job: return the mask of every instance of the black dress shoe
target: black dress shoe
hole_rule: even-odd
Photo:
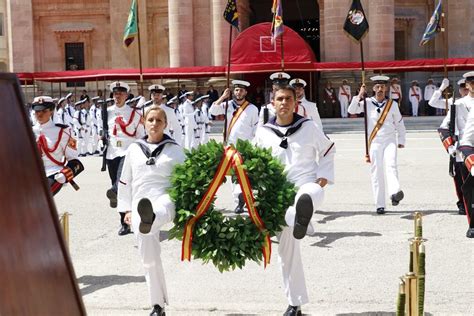
[[[139,225],[139,231],[144,234],[148,234],[151,230],[153,222],[154,222],[155,216],[152,205],[150,200],[146,198],[142,198],[139,202],[137,206],[137,210],[140,216],[141,220],[140,224]]]
[[[458,213],[460,215],[466,215],[465,206],[464,208],[464,203],[460,201],[458,203],[457,201]]]
[[[466,234],[466,237],[469,238],[474,238],[474,228],[469,228]]]
[[[118,232],[119,237],[120,236],[123,236],[131,233],[131,231],[130,226],[124,223],[122,223],[120,228]]]
[[[401,190],[391,196],[392,205],[395,206],[397,206],[402,199],[404,198],[404,194]]]
[[[293,306],[289,305],[287,309],[283,315],[284,316],[300,316],[302,315],[301,308],[300,306]]]
[[[238,196],[238,204],[235,209],[234,212],[236,214],[241,214],[245,212],[244,208],[245,204],[245,202],[242,194],[241,192]]]
[[[295,221],[293,230],[293,234],[294,238],[298,239],[302,239],[306,234],[307,229],[313,214],[313,205],[311,197],[307,194],[302,194],[299,198],[296,204],[296,210]]]
[[[381,207],[379,208],[377,208],[376,211],[377,214],[384,214],[386,213],[385,208]]]
[[[154,305],[154,307],[151,313],[150,312],[150,316],[166,316],[165,311],[166,310],[158,305]]]
[[[108,189],[106,193],[106,197],[109,199],[109,203],[111,208],[116,208],[117,206],[117,193],[112,190],[113,189]]]

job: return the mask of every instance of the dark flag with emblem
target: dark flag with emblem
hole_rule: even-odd
[[[352,4],[346,18],[343,29],[349,37],[358,42],[360,42],[367,33],[369,29],[369,25],[362,6],[360,0],[353,0]]]
[[[132,2],[127,22],[126,27],[125,25],[123,40],[125,46],[128,47],[134,40],[138,33],[137,16],[137,9],[136,0],[132,0]]]
[[[239,30],[239,13],[238,15],[236,0],[228,0],[225,10],[223,15],[226,21]]]
[[[273,0],[272,10],[273,16],[271,31],[272,35],[272,44],[276,39],[277,37],[282,35],[284,31],[284,28],[282,8],[281,1],[279,0]]]
[[[441,30],[441,26],[440,24],[442,12],[442,1],[440,0],[437,6],[434,11],[432,16],[427,26],[425,31],[419,44],[419,46],[423,46],[436,36]]]

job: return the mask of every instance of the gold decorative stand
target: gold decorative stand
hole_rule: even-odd
[[[71,214],[67,212],[66,212],[62,214],[61,213],[59,220],[62,228],[63,234],[64,239],[67,246],[69,247],[69,217]]]

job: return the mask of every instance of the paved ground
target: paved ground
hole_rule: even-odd
[[[412,213],[417,210],[424,214],[424,230],[427,252],[426,311],[431,315],[474,315],[474,247],[473,240],[466,239],[467,218],[456,214],[454,188],[447,174],[448,159],[435,132],[409,132],[407,148],[399,151],[399,172],[406,199],[397,207],[389,207],[389,213],[380,217],[375,214],[367,164],[363,161],[363,134],[335,134],[329,135],[336,143],[336,184],[328,188],[324,207],[315,213],[313,220],[316,231],[314,236],[302,240],[302,252],[311,303],[304,306],[303,310],[306,315],[394,315],[399,276],[407,272],[409,259],[408,242],[413,230]],[[88,157],[83,160],[87,170],[76,180],[82,189],[77,193],[66,187],[56,198],[58,210],[72,212],[70,243],[71,256],[85,304],[89,315],[148,315],[149,311],[147,290],[133,235],[117,237],[118,216],[108,205],[105,194],[108,183],[108,176],[100,171],[100,158]],[[165,240],[162,244],[162,256],[167,279],[170,302],[166,312],[170,315],[281,315],[288,304],[282,290],[282,284],[275,247],[271,263],[266,269],[251,262],[242,270],[220,274],[212,265],[202,265],[200,261],[180,262],[180,242]],[[219,192],[218,205],[230,208],[229,187],[224,187]]]

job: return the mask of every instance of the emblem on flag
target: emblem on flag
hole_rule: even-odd
[[[236,0],[228,0],[225,10],[223,15],[226,21],[239,30],[239,13],[238,15]]]
[[[441,30],[441,24],[440,26],[442,11],[442,0],[440,0],[432,15],[424,33],[421,40],[419,44],[419,46],[423,46],[436,36]]]
[[[281,0],[273,0],[273,4],[272,9],[273,17],[271,33],[272,33],[272,42],[274,42],[275,41],[277,37],[282,35],[284,31],[284,25],[283,21],[282,12]]]
[[[367,20],[360,0],[353,0],[349,11],[346,18],[343,29],[349,37],[358,42],[362,40],[367,33],[369,28],[368,20]]]

